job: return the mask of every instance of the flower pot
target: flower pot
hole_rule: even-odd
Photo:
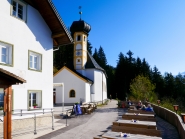
[[[36,108],[36,106],[32,106],[35,108]]]

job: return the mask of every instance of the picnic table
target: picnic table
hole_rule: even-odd
[[[101,136],[104,138],[113,139],[121,139],[125,138],[132,139],[163,139],[161,137],[151,136],[144,135],[138,134],[123,133],[123,135],[128,136],[130,137],[120,137],[120,132],[117,132],[109,131],[105,133]]]
[[[126,113],[122,115],[122,119],[128,120],[137,119],[135,120],[147,121],[151,121],[156,122],[155,115],[153,114],[144,114],[136,113],[138,114],[134,113]]]
[[[115,122],[113,122],[113,125],[121,126],[130,127],[138,128],[153,129],[157,129],[156,122],[148,121],[139,121],[135,119],[131,120],[119,120]]]
[[[85,105],[87,104],[79,106],[81,107],[82,111],[83,114],[87,113],[89,106],[90,105]]]
[[[130,105],[129,108],[130,109],[136,110],[136,106],[134,105]]]

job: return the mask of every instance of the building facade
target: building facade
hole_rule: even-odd
[[[72,43],[73,40],[67,30],[62,20],[56,10],[51,0],[2,0],[0,6],[0,19],[1,17],[0,26],[0,68],[10,72],[26,80],[26,83],[14,85],[12,87],[13,93],[12,102],[13,100],[12,109],[33,109],[33,106],[36,104],[38,109],[43,108],[52,108],[53,106],[53,86],[53,47],[58,47],[65,44]],[[4,92],[3,88],[0,88],[0,94],[2,98]],[[0,105],[3,104],[1,99]]]
[[[74,21],[71,26],[70,28],[71,34],[73,37],[74,42],[73,63],[73,67],[75,68],[70,68],[64,67],[59,70],[54,76],[54,83],[64,83],[64,102],[66,105],[70,105],[75,103],[76,102],[104,102],[107,98],[107,83],[106,79],[107,77],[106,73],[104,69],[100,67],[93,57],[90,54],[87,50],[87,43],[88,33],[90,32],[91,28],[89,24],[88,24],[84,21],[80,19],[79,21]],[[54,88],[56,89],[55,91],[57,100],[56,103],[62,103],[62,90],[58,88]],[[69,97],[72,89],[74,93],[75,91],[75,96],[73,97]],[[66,72],[65,68],[70,72],[66,73],[64,72]],[[86,79],[82,82],[81,78]],[[79,78],[79,81],[75,80],[75,79]],[[82,90],[78,90],[79,87]],[[59,96],[61,97],[57,98]],[[77,75],[79,76],[74,76]]]

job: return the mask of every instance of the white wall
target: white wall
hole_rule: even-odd
[[[91,102],[90,87],[91,85],[86,83],[86,92],[85,96],[86,100],[84,101],[88,102]]]
[[[102,79],[103,81],[103,100],[106,99],[107,99],[107,84],[105,75],[102,71],[95,69],[87,69],[85,70],[86,72],[86,77],[87,77],[92,80],[94,81],[94,83],[91,87],[91,93],[94,94],[92,98],[93,100],[91,101],[102,101]]]
[[[56,83],[64,83],[64,103],[71,103],[80,102],[80,98],[84,99],[85,102],[89,102],[90,98],[90,88],[90,84],[85,82],[85,81],[79,78],[72,73],[66,69],[64,68],[63,70],[59,72],[56,76],[53,77],[53,82]],[[62,103],[61,95],[62,91],[58,92],[58,88],[56,88],[56,97],[57,102],[55,103]],[[74,98],[69,98],[69,93],[71,89],[75,90],[76,94],[76,97]],[[88,94],[89,94],[89,95],[85,95]]]
[[[6,66],[0,65],[0,67],[13,73],[25,79],[27,83],[20,85],[13,86],[14,94],[14,109],[18,109],[22,108],[26,109],[28,108],[27,104],[28,104],[27,100],[28,90],[42,90],[42,108],[49,108],[53,107],[53,49],[52,51],[53,44],[51,36],[51,32],[47,25],[37,10],[27,4],[27,21],[25,22],[12,16],[10,12],[11,5],[10,7],[11,0],[1,0],[0,9],[0,41],[6,42],[12,44],[14,49],[13,54],[14,52],[14,63],[13,67]],[[42,54],[42,72],[39,72],[28,70],[28,49]]]

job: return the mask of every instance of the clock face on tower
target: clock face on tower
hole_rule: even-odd
[[[76,56],[81,56],[81,51],[79,50],[80,51],[76,51]]]

